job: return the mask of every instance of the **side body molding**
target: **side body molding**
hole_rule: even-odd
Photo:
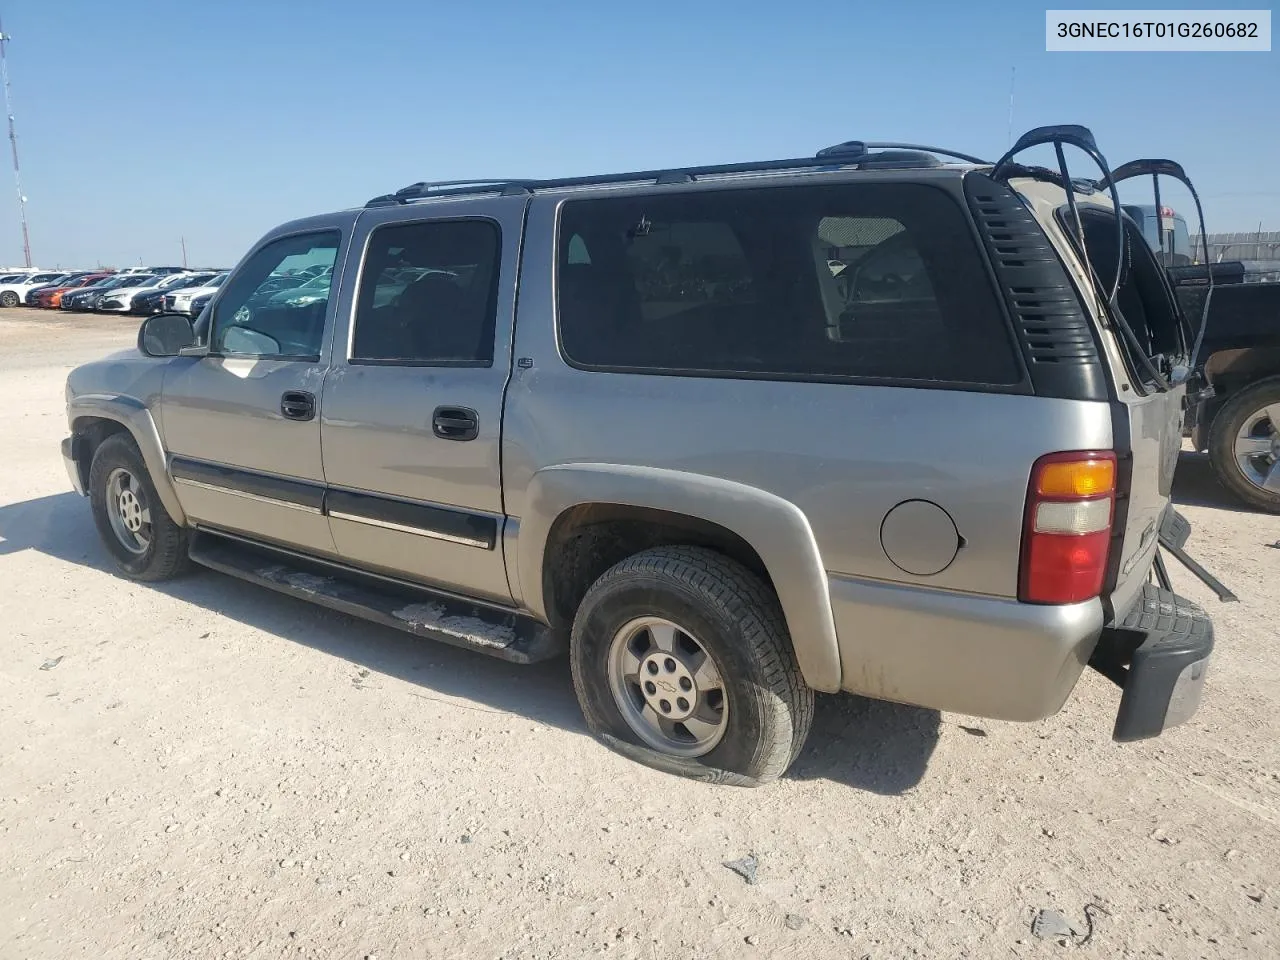
[[[90,418],[113,420],[121,424],[129,431],[140,450],[154,486],[165,508],[176,523],[185,525],[187,520],[170,478],[167,461],[158,428],[147,406],[136,398],[119,394],[87,394],[76,395],[68,403],[68,418],[75,433],[81,432],[80,421]]]
[[[718,524],[746,540],[758,552],[774,584],[789,629],[798,664],[808,684],[818,691],[836,692],[840,689],[841,668],[827,577],[808,519],[796,505],[766,491],[733,481],[670,469],[603,463],[580,463],[547,467],[534,474],[527,489],[527,515],[521,518],[516,553],[519,580],[524,586],[524,603],[541,618],[549,615],[541,587],[546,544],[556,519],[565,511],[581,504],[600,503],[620,504],[684,514]]]

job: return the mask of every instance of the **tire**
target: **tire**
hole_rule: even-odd
[[[1208,449],[1211,465],[1220,482],[1237,498],[1255,509],[1280,514],[1280,418],[1280,412],[1268,417],[1267,410],[1280,411],[1280,377],[1272,377],[1254,383],[1230,396],[1217,413],[1209,429]],[[1237,454],[1245,443],[1250,449],[1263,450],[1270,439],[1270,452],[1243,458]],[[1260,481],[1269,472],[1274,490],[1264,489]]]
[[[128,578],[141,581],[158,581],[174,578],[188,568],[188,531],[174,522],[160,501],[139,450],[131,436],[118,432],[102,442],[94,453],[89,475],[89,491],[92,514],[99,533],[120,572]],[[119,505],[125,489],[132,498],[129,511]],[[131,521],[139,524],[138,531],[132,534],[129,528]]]
[[[575,691],[590,730],[607,745],[630,758],[665,772],[708,782],[755,786],[780,778],[800,752],[812,723],[814,699],[798,668],[780,607],[772,589],[741,565],[713,551],[694,547],[658,547],[638,553],[612,567],[590,587],[575,616],[569,648]],[[629,693],[616,692],[610,669],[616,639],[627,636],[634,624],[654,620],[674,624],[683,657],[690,645],[704,648],[714,666],[710,685],[721,689],[706,691],[706,704],[714,716],[714,700],[724,712],[717,741],[695,756],[693,746],[684,745],[682,754],[646,739],[623,715],[623,697],[631,695],[633,704],[647,702],[639,686],[624,686]],[[692,694],[700,712],[702,688],[696,685]],[[666,656],[654,651],[649,658]]]
[[[17,293],[13,291],[4,291],[0,293],[0,307],[12,308],[20,305],[20,299]]]

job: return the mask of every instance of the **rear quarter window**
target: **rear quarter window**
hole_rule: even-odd
[[[1023,380],[1009,328],[962,208],[946,192],[926,185],[879,183],[732,190],[567,201],[562,207],[558,234],[557,307],[560,344],[568,363],[585,368],[690,375],[904,381],[926,385],[948,384],[1011,385]]]

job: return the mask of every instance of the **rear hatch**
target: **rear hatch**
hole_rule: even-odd
[[[1088,337],[1077,335],[1077,355],[1053,358],[1095,368],[1106,382],[1102,385],[1076,374],[1077,383],[1058,396],[1107,401],[1111,410],[1113,444],[1117,460],[1115,508],[1102,597],[1112,618],[1122,617],[1137,599],[1150,575],[1162,524],[1171,505],[1173,475],[1177,466],[1191,368],[1203,317],[1194,323],[1183,314],[1163,261],[1147,243],[1141,225],[1124,212],[1116,185],[1117,181],[1147,175],[1153,179],[1156,209],[1161,207],[1159,176],[1183,181],[1200,207],[1198,196],[1179,165],[1166,160],[1137,160],[1112,172],[1086,127],[1062,126],[1030,130],[994,167],[989,176],[1015,190],[1049,239],[1074,288],[1068,308],[1055,307],[1059,316],[1075,311],[1077,301],[1088,320]],[[1088,156],[1102,176],[1096,181],[1071,176],[1063,147],[1072,146]],[[1058,170],[1024,165],[1012,159],[1024,150],[1052,146]],[[1049,330],[1052,341],[1068,342],[1062,330]]]
[[[1171,501],[1173,479],[1180,452],[1194,330],[1181,309],[1163,265],[1145,241],[1140,227],[1122,213],[1118,232],[1115,209],[1103,196],[1079,197],[1074,212],[1064,195],[1046,229],[1063,255],[1099,325],[1098,335],[1115,394],[1111,400],[1114,443],[1118,461],[1117,494],[1107,584],[1112,615],[1122,616],[1134,602],[1148,578],[1158,541],[1160,526]]]

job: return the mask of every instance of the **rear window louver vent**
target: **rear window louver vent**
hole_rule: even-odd
[[[1008,306],[1037,396],[1087,400],[1107,400],[1107,387],[1094,333],[1063,265],[1037,221],[1013,191],[983,174],[974,172],[965,176],[966,196],[992,264],[1000,290]]]

